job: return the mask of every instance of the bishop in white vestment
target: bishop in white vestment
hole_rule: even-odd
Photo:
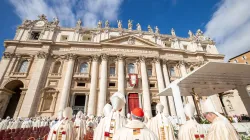
[[[142,109],[140,108],[136,108],[131,112],[132,120],[127,123],[123,128],[118,129],[115,133],[113,140],[157,140],[157,138],[155,134],[150,130],[147,128],[143,122],[144,117],[144,113]]]
[[[148,126],[150,130],[152,130],[156,135],[159,140],[175,140],[175,138],[173,126],[171,122],[168,118],[168,117],[163,114],[163,110],[164,106],[162,104],[158,103],[156,107],[157,111],[157,115],[154,117],[153,117],[151,122],[149,126]]]
[[[206,140],[238,140],[240,139],[236,131],[229,121],[223,116],[220,113],[216,112],[209,102],[209,99],[207,99],[204,103],[204,107],[203,114],[206,119],[210,122],[212,123],[208,131],[208,133],[206,137]]]
[[[198,122],[194,119],[195,107],[191,104],[186,104],[184,108],[184,110],[186,117],[187,120],[185,124],[181,126],[179,132],[178,136],[178,140],[195,140],[199,139],[200,140],[204,140],[205,135],[204,134],[205,132],[201,125],[197,123]]]
[[[84,138],[84,134],[87,134],[83,132],[86,132],[86,128],[85,124],[81,118],[83,114],[82,111],[79,111],[76,116],[76,118],[74,122],[74,126],[76,133],[76,140],[83,140]]]
[[[73,124],[72,119],[73,116],[72,115],[73,112],[71,108],[69,107],[65,108],[65,109],[63,113],[63,116],[64,118],[52,127],[49,133],[47,140],[75,140],[75,133]]]

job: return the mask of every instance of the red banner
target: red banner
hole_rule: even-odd
[[[134,87],[138,85],[138,74],[129,74],[129,83],[131,87]]]

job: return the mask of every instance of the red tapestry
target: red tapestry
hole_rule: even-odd
[[[139,98],[137,93],[130,93],[128,96],[128,113],[132,113],[131,112],[134,108],[138,108],[139,106]]]

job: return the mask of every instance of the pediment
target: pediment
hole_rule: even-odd
[[[125,36],[121,36],[113,38],[107,39],[100,42],[103,43],[109,43],[113,44],[126,45],[144,46],[154,47],[158,47],[159,46],[155,43],[145,39],[137,36],[135,35],[123,35]]]

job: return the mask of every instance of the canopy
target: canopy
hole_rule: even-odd
[[[183,77],[174,81],[166,88],[161,92],[157,95],[160,96],[172,96],[172,87],[178,85],[180,89],[180,92],[182,96],[190,96],[192,92],[192,88],[194,88],[195,93],[196,93],[200,96],[209,96],[215,94],[224,92],[233,89],[235,89],[237,85],[250,85],[250,65],[242,64],[231,63],[213,62],[208,62],[199,68]]]

